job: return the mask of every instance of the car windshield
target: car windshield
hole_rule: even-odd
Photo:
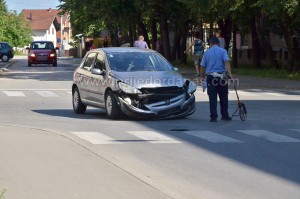
[[[50,50],[54,49],[53,43],[49,42],[35,42],[31,44],[31,48],[34,49],[52,49]]]
[[[171,64],[166,60],[158,54],[154,52],[114,52],[112,53],[108,53],[107,57],[110,65],[111,70],[118,71],[128,72],[139,71],[169,71],[173,70],[173,68]]]

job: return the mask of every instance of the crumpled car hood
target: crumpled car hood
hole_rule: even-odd
[[[137,89],[146,88],[167,87],[177,86],[178,87],[183,87],[186,81],[186,79],[184,78],[178,73],[174,71],[149,71],[127,72],[123,72],[111,71],[111,76],[119,80],[132,86]]]

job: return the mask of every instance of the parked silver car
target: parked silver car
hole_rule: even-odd
[[[101,49],[96,49],[88,52],[74,73],[72,90],[73,102],[73,108],[75,112],[80,114],[86,111],[87,106],[96,107],[106,109],[107,117],[115,120],[124,114],[133,118],[138,118],[142,119],[151,118],[155,118],[159,119],[166,118],[182,118],[192,114],[195,110],[195,98],[194,93],[196,89],[195,83],[182,77],[168,61],[155,51],[137,48],[105,48]]]

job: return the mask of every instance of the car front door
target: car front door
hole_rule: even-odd
[[[104,105],[104,94],[106,86],[106,81],[105,83],[106,77],[106,71],[104,55],[100,52],[99,52],[96,57],[95,61],[91,70],[89,71],[91,72],[90,79],[91,85],[90,89],[89,96],[88,100],[90,100],[96,103],[100,106]]]

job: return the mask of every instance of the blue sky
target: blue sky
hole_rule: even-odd
[[[22,9],[42,9],[53,8],[57,8],[55,7],[61,3],[57,0],[6,0],[6,2],[8,6],[8,10],[15,10],[19,13],[20,13]]]

